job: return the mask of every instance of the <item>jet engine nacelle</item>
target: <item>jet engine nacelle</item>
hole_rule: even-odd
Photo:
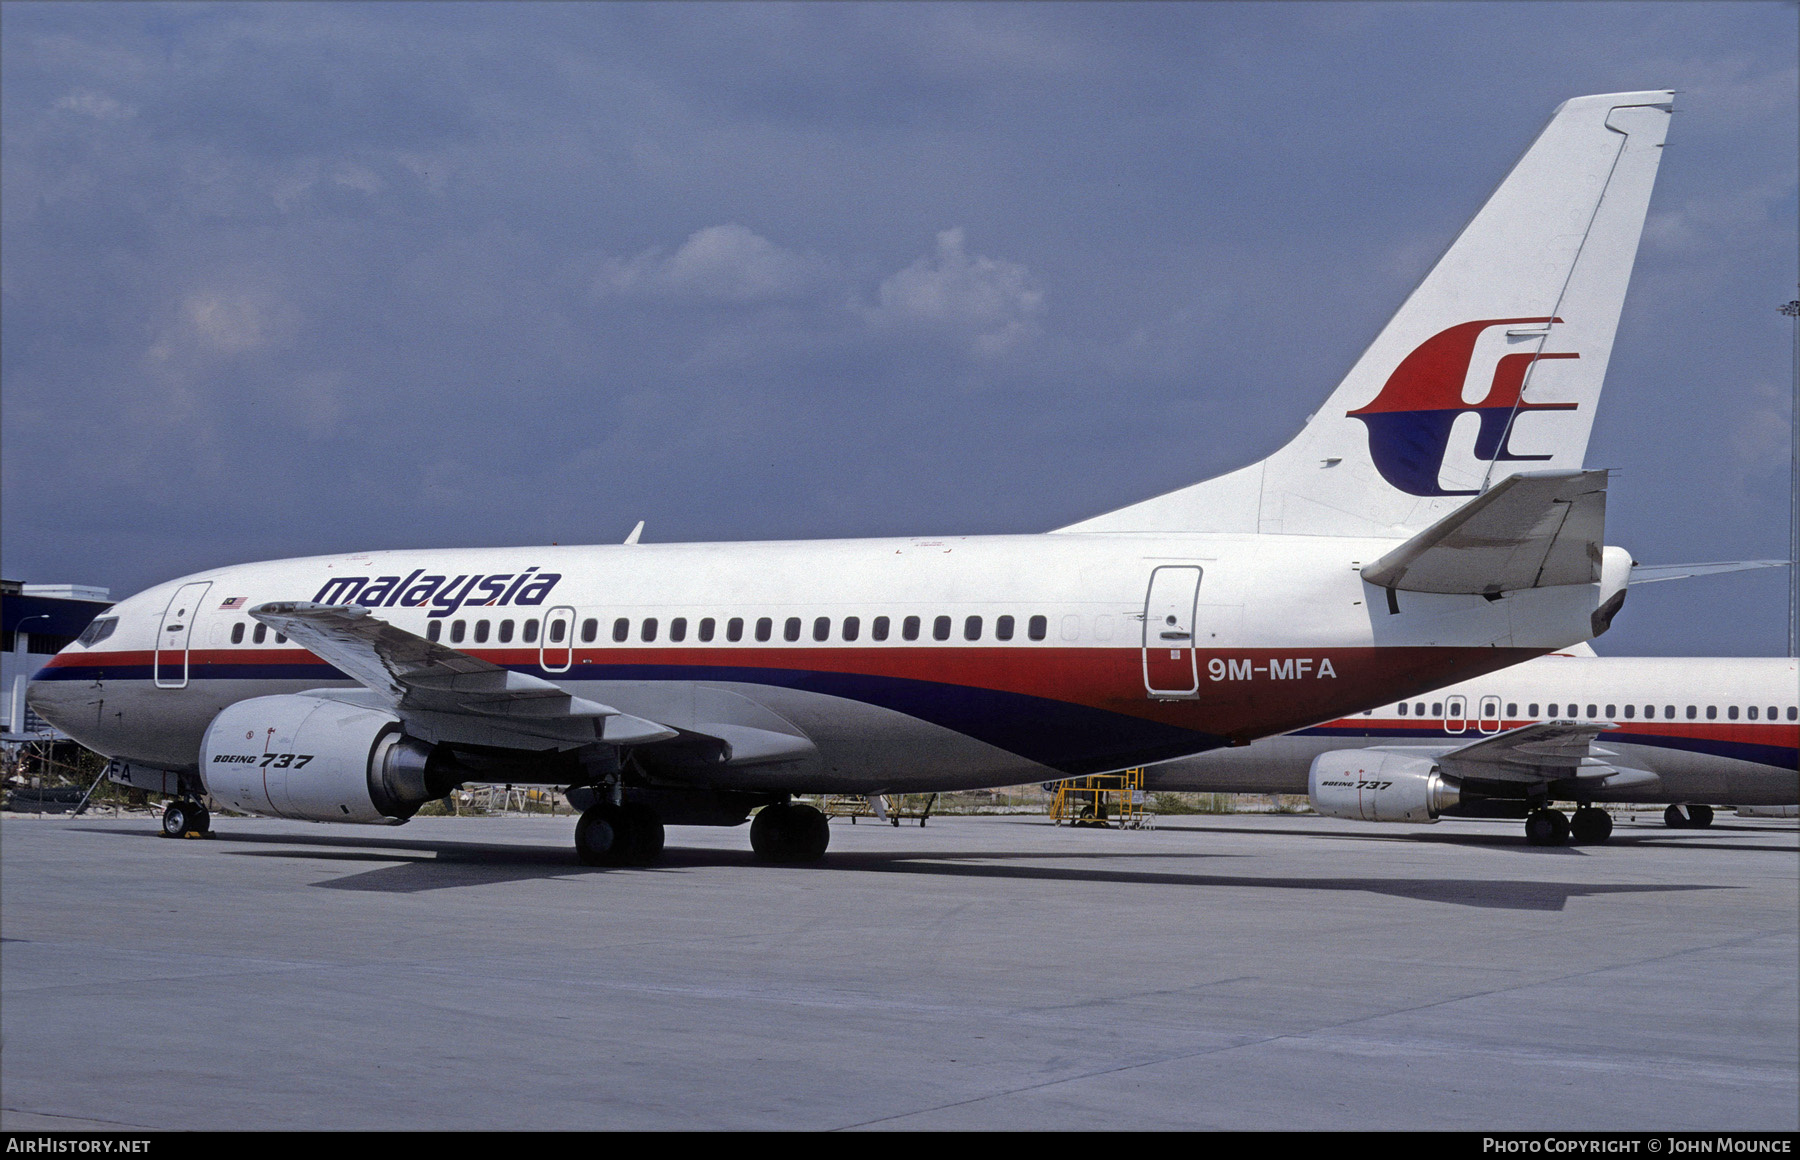
[[[304,695],[278,695],[250,699],[231,705],[216,716],[203,738],[200,755],[202,776],[208,792],[232,810],[304,820],[385,823],[407,820],[423,803],[445,796],[459,780],[448,772],[449,762],[429,744],[403,734],[398,718],[391,713]]]
[[[1461,801],[1460,783],[1439,773],[1433,758],[1371,749],[1329,751],[1314,758],[1309,774],[1309,791],[1314,810],[1328,816],[1367,821],[1400,822],[1435,822],[1443,812]]]

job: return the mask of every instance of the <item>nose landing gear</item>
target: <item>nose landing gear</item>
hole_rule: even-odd
[[[211,835],[210,813],[202,803],[190,800],[177,799],[166,806],[161,824],[162,835],[171,838],[194,837],[206,837]]]

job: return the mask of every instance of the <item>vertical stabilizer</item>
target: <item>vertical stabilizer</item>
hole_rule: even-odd
[[[1577,470],[1583,461],[1671,112],[1672,92],[1653,91],[1580,97],[1566,101],[1492,196],[1296,438],[1264,462],[1058,530],[1067,532],[1228,531],[1321,535],[1410,536],[1517,471]]]

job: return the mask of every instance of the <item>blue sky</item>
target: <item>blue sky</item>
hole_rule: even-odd
[[[1775,307],[1796,295],[1800,19],[1793,3],[944,5],[6,4],[0,8],[0,561],[9,579],[109,584],[117,595],[222,562],[378,547],[618,541],[642,518],[647,541],[1040,531],[1224,471],[1273,451],[1320,402],[1562,99],[1583,93],[1668,87],[1682,90],[1588,458],[1614,469],[1608,537],[1646,563],[1786,556],[1793,328]],[[1601,648],[1612,653],[1772,654],[1784,651],[1787,578],[1776,571],[1638,588]]]

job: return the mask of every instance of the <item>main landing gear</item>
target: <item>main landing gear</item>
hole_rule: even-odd
[[[664,848],[665,832],[662,818],[667,811],[639,801],[614,804],[604,796],[605,788],[578,787],[571,795],[579,806],[583,795],[591,803],[579,817],[575,831],[576,854],[588,866],[648,866],[657,860]],[[778,863],[806,863],[818,861],[828,848],[830,834],[826,815],[812,806],[777,801],[762,807],[750,824],[751,847],[760,860]],[[740,825],[747,806],[708,813],[675,802],[673,816],[682,824]]]
[[[592,866],[642,866],[652,864],[663,851],[665,835],[664,827],[656,811],[642,805],[628,804],[615,806],[609,802],[600,802],[584,811],[577,823],[575,841],[578,856],[584,864]]]
[[[1612,819],[1606,811],[1592,806],[1581,806],[1575,810],[1572,818],[1561,811],[1547,807],[1534,810],[1527,815],[1525,827],[1528,844],[1543,846],[1559,846],[1571,841],[1581,844],[1596,844],[1605,842],[1610,836],[1613,828]]]
[[[208,836],[211,832],[210,813],[203,804],[191,800],[177,799],[166,806],[162,820],[162,836],[173,838]]]
[[[787,803],[779,803],[766,806],[758,812],[751,824],[750,837],[753,851],[758,858],[766,861],[788,863],[802,863],[818,861],[824,854],[829,844],[829,826],[824,814],[810,806]]]
[[[1665,825],[1671,828],[1705,828],[1710,826],[1714,819],[1714,812],[1710,806],[1702,803],[1683,803],[1668,806],[1664,813]]]
[[[1577,809],[1571,819],[1570,834],[1572,841],[1583,844],[1597,844],[1606,841],[1612,833],[1613,823],[1610,815],[1605,810],[1588,806],[1584,806]]]

